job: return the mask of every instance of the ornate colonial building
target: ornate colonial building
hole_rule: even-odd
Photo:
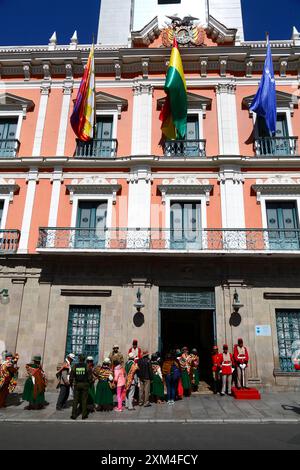
[[[101,359],[116,342],[125,353],[134,338],[151,351],[186,345],[199,348],[202,378],[209,377],[211,345],[227,342],[231,349],[241,336],[250,351],[250,384],[297,386],[298,378],[291,362],[291,343],[300,337],[300,229],[300,159],[297,144],[300,127],[300,111],[298,107],[300,76],[300,35],[294,28],[291,40],[271,41],[277,86],[277,135],[270,139],[263,123],[248,110],[261,76],[266,50],[265,42],[244,40],[240,0],[134,0],[113,0],[101,0],[98,42],[95,48],[97,122],[95,138],[88,144],[77,143],[70,125],[70,117],[90,48],[79,43],[75,32],[68,45],[58,45],[55,33],[46,46],[0,47],[0,256],[0,349],[18,351],[22,367],[35,354],[41,353],[48,376],[54,378],[57,362],[62,361],[66,351],[85,352]],[[165,98],[163,87],[174,33],[180,46],[188,89],[188,129],[185,141],[162,141],[159,114]]]

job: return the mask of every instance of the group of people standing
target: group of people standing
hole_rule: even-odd
[[[238,389],[247,389],[247,371],[249,360],[249,354],[247,349],[244,345],[242,338],[238,338],[238,342],[234,347],[233,354],[229,352],[227,343],[223,345],[223,352],[219,353],[217,345],[213,347],[212,363],[213,385],[213,390],[215,394],[219,392],[221,396],[224,396],[227,391],[228,396],[232,394],[232,383],[234,380]]]
[[[73,394],[72,419],[76,419],[81,412],[83,420],[87,418],[89,412],[114,410],[122,413],[124,405],[129,411],[134,410],[136,405],[147,407],[151,406],[150,400],[155,403],[161,404],[167,401],[168,405],[173,405],[175,401],[189,396],[198,390],[199,382],[199,357],[196,349],[189,351],[186,346],[181,349],[168,352],[163,360],[158,352],[150,357],[149,352],[138,347],[138,341],[134,339],[132,345],[128,352],[125,360],[117,344],[113,346],[112,352],[105,358],[101,364],[95,365],[92,357],[78,356],[78,360],[75,364],[75,354],[69,352],[63,364],[58,366],[56,375],[58,383],[59,394],[56,405],[57,411],[64,410],[72,388]],[[223,395],[227,392],[231,396],[232,379],[236,380],[238,388],[247,388],[247,382],[246,372],[249,360],[249,354],[240,337],[234,348],[233,354],[229,353],[227,344],[223,346],[223,352],[219,353],[217,345],[213,347],[212,360],[213,392]],[[47,379],[41,363],[41,356],[34,356],[31,362],[26,365],[27,377],[24,386],[22,398],[29,403],[25,409],[34,410],[43,408],[48,404],[45,399],[45,392],[47,384]],[[0,368],[0,408],[4,406],[8,394],[14,391],[17,384],[19,354],[6,353]],[[114,401],[118,402],[114,408]]]
[[[136,405],[150,408],[152,402],[159,404],[165,403],[165,386],[167,393],[167,404],[173,405],[176,399],[180,399],[184,396],[190,396],[192,392],[198,390],[199,380],[199,357],[196,349],[192,349],[191,354],[186,347],[176,351],[171,351],[163,361],[158,352],[150,356],[149,351],[139,348],[137,340],[133,340],[132,346],[128,351],[126,361],[117,344],[115,344],[109,356],[100,364],[95,366],[92,357],[85,358],[79,355],[79,362],[73,366],[74,354],[69,354],[65,362],[59,369],[57,375],[59,382],[60,393],[57,402],[57,411],[64,408],[69,395],[70,388],[73,387],[74,393],[73,405],[71,418],[76,419],[81,412],[83,420],[87,418],[89,412],[95,411],[111,411],[122,412],[124,407],[130,411],[134,411]],[[116,399],[116,407],[113,406]]]

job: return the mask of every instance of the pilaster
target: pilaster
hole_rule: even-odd
[[[18,253],[28,253],[28,243],[30,231],[31,221],[34,202],[35,197],[36,185],[38,181],[38,168],[30,168],[27,178],[27,191],[24,210],[21,230],[21,234],[19,246]]]
[[[222,218],[222,229],[239,228],[245,228],[245,220],[244,199],[243,188],[244,178],[240,167],[233,165],[225,165],[220,168],[218,179],[220,185]]]
[[[44,75],[44,79],[41,84],[41,88],[40,90],[41,94],[37,122],[35,134],[34,141],[32,156],[40,156],[44,129],[48,101],[49,95],[51,88],[51,83],[50,68],[48,64],[44,64],[43,67]]]
[[[235,94],[236,88],[235,81],[221,83],[216,86],[217,106],[218,119],[219,141],[219,151],[220,155],[239,155],[239,143],[238,132],[237,115],[236,98]]]
[[[131,151],[132,155],[150,155],[151,153],[152,115],[152,106],[153,86],[149,84],[137,81],[133,87],[133,92],[134,96],[133,103],[133,120],[132,143],[132,147]]]

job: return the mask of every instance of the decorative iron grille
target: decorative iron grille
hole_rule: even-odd
[[[293,364],[291,359],[292,355],[292,346],[293,342],[300,339],[300,310],[277,310],[276,313],[276,318],[277,332],[279,352],[279,357],[280,367],[282,371],[289,372],[296,372]]]
[[[93,356],[95,363],[98,362],[99,352],[100,315],[100,307],[82,306],[71,306],[69,311],[68,330],[67,335],[66,354],[71,353],[71,352],[77,355],[82,354],[86,356]]]

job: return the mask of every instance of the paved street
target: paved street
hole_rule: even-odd
[[[178,402],[174,406],[162,405],[153,405],[149,408],[137,407],[135,411],[125,411],[121,413],[113,412],[105,413],[95,412],[89,415],[89,422],[156,422],[178,422],[185,423],[210,422],[223,422],[276,423],[290,422],[300,423],[300,394],[295,392],[262,392],[262,399],[258,401],[240,401],[228,396],[223,397],[211,395],[195,395]],[[69,422],[71,413],[71,400],[68,408],[60,412],[55,409],[56,401],[58,396],[56,392],[47,392],[46,397],[49,404],[44,410],[36,411],[23,410],[26,404],[14,396],[12,402],[4,409],[0,409],[0,422],[48,421]],[[82,423],[81,417],[76,421]]]
[[[172,450],[247,449],[300,450],[300,427],[296,424],[267,424],[263,425],[249,424],[200,424],[164,423],[150,423],[112,424],[92,423],[86,421],[78,423],[0,423],[0,449],[11,450],[36,449],[65,450],[69,449],[111,450]]]

